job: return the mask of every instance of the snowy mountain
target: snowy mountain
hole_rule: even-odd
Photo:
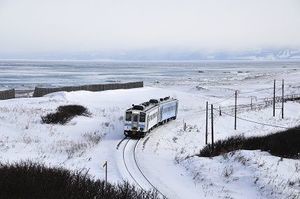
[[[232,55],[231,59],[240,59],[259,60],[299,60],[300,58],[300,50],[290,49],[277,49],[275,50],[263,50],[251,51],[243,53],[236,55]]]
[[[153,48],[151,49],[123,50],[103,51],[105,50],[99,51],[75,52],[45,53],[9,54],[0,54],[0,59],[28,59],[51,60],[83,60],[120,61],[124,60],[133,61],[138,61],[149,60],[153,61],[168,60],[178,61],[189,60],[267,60],[300,60],[300,49],[291,49],[287,48],[277,49],[259,49],[240,51],[216,51],[196,50],[176,48],[161,48],[159,49]]]

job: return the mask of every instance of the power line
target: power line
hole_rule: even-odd
[[[231,99],[235,94],[232,95],[224,99],[213,103],[214,104],[221,104],[221,103]]]
[[[267,90],[271,89],[273,88],[263,88],[265,89],[261,89],[253,91],[244,92],[240,92],[240,94],[247,94],[252,93],[256,93]]]
[[[274,127],[278,128],[289,129],[289,127],[287,127],[276,125],[270,124],[259,122],[253,120],[245,119],[247,118],[235,117],[238,119],[249,122],[258,124],[266,126]],[[226,115],[233,117],[234,117],[234,116],[225,112],[221,112],[224,113]]]
[[[264,88],[266,89],[261,89],[256,91],[244,92],[240,92],[239,90],[239,94],[243,94],[256,93],[262,91],[268,90],[272,88]],[[220,104],[228,100],[232,99],[235,95],[234,93],[233,95],[231,95],[228,97],[224,99],[213,103],[214,104]],[[258,99],[262,99],[262,100],[265,98],[256,98]],[[276,91],[280,91],[282,89],[279,89]]]

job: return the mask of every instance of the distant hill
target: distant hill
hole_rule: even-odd
[[[130,50],[104,51],[82,52],[52,53],[19,54],[0,54],[0,59],[29,59],[52,60],[85,60],[120,61],[125,60],[129,61],[146,60],[154,61],[165,60],[181,61],[186,60],[262,60],[260,61],[267,60],[300,60],[300,49],[290,49],[262,49],[242,51],[233,52],[231,51],[221,51],[209,52],[202,50],[168,49],[152,49]]]
[[[253,60],[300,60],[300,50],[290,49],[278,49],[276,50],[259,50],[255,51],[243,52],[239,54],[232,54],[225,58],[234,59]]]

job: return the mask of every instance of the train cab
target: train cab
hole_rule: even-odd
[[[146,132],[145,131],[146,113],[141,111],[143,110],[141,106],[139,105],[134,105],[131,110],[126,111],[125,120],[125,126],[124,133],[126,136],[135,137],[140,137],[144,136]]]

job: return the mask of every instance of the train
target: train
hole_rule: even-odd
[[[143,137],[152,130],[158,126],[163,124],[171,120],[175,120],[177,118],[178,108],[178,100],[174,98],[170,98],[170,96],[158,99],[150,99],[149,101],[136,105],[133,104],[131,108],[127,109],[125,114],[124,131],[124,136],[132,138],[141,138]]]

